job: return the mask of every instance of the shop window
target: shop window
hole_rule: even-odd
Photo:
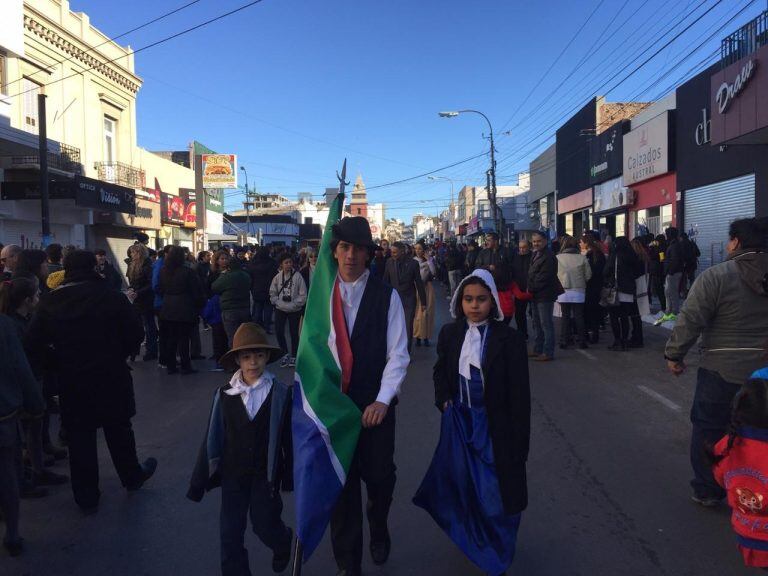
[[[39,130],[38,121],[39,123],[38,105],[37,98],[41,91],[41,85],[27,78],[23,78],[22,85],[22,129],[33,134],[38,134]]]
[[[565,214],[565,233],[573,237],[574,229],[574,214]]]
[[[668,227],[672,226],[673,218],[672,209],[672,205],[668,204],[661,207],[661,215],[662,231]]]
[[[116,151],[117,121],[107,116],[104,116],[104,153],[103,157],[105,162],[112,163],[116,161],[117,152]]]

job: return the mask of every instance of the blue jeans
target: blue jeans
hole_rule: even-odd
[[[701,498],[725,498],[726,491],[716,483],[712,473],[712,466],[706,456],[705,449],[714,446],[727,432],[731,418],[731,402],[741,386],[724,380],[716,372],[699,368],[697,374],[697,383],[690,417],[692,424],[690,455],[694,478],[691,482],[695,495]]]
[[[553,318],[554,302],[532,302],[533,327],[536,334],[534,342],[533,351],[538,354],[544,354],[550,357],[554,356],[555,343],[554,322]]]
[[[273,307],[269,299],[265,300],[258,300],[254,299],[252,306],[252,320],[261,326],[268,331],[272,322]]]

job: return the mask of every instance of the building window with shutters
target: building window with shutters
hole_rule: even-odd
[[[38,96],[41,92],[41,85],[27,78],[23,78],[22,85],[22,129],[33,134],[39,134],[39,129],[38,101]]]

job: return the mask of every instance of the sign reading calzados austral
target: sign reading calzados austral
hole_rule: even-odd
[[[220,189],[237,188],[237,159],[236,155],[230,154],[202,154],[202,174],[203,188],[207,189],[212,188]]]
[[[662,175],[669,171],[670,169],[669,112],[664,112],[623,136],[623,182],[626,186]]]

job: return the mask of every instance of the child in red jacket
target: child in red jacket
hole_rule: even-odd
[[[718,442],[714,449],[713,457],[715,461],[714,474],[716,481],[727,490],[728,503],[732,510],[732,525],[737,537],[738,546],[747,566],[768,568],[768,380],[760,378],[751,378],[734,397],[731,427],[729,434]]]

